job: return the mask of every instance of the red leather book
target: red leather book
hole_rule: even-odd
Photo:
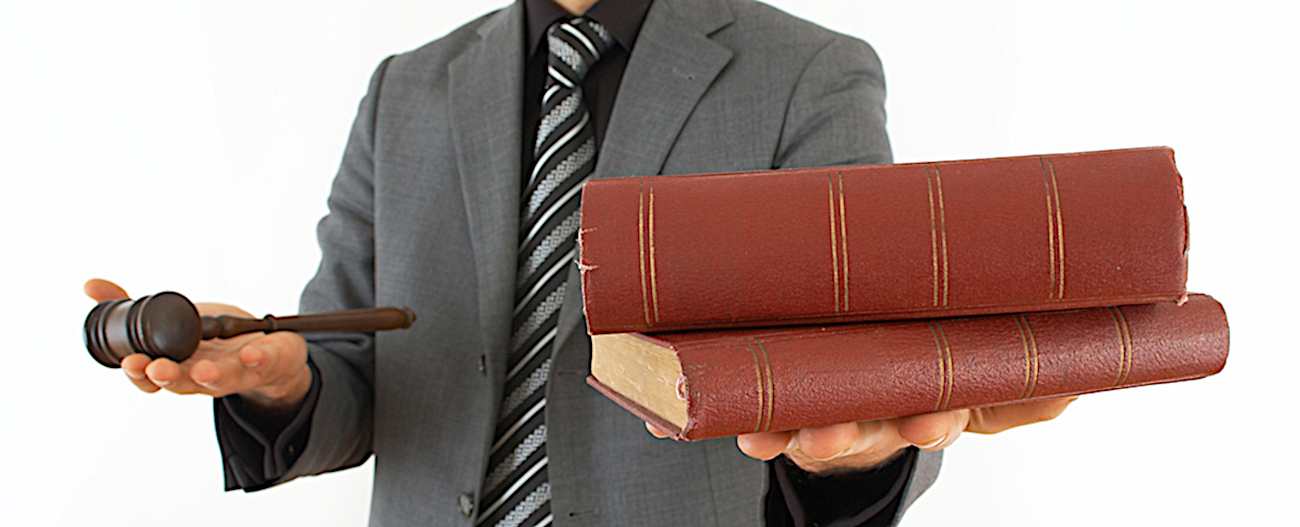
[[[627,409],[682,441],[766,431],[776,431],[1016,402],[1205,377],[1222,370],[1228,354],[1228,327],[1223,308],[1209,296],[1193,294],[1183,306],[1170,302],[1143,305],[979,317],[865,323],[835,326],[728,330],[656,334],[615,334],[593,336],[591,385]]]
[[[1067,309],[1181,300],[1185,295],[1187,233],[1180,178],[1168,147],[1099,152],[917,164],[830,167],[711,175],[611,178],[590,181],[584,188],[580,237],[585,310],[591,334],[853,322]]]

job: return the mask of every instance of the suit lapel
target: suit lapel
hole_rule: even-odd
[[[594,177],[658,174],[688,118],[715,79],[731,59],[733,52],[709,40],[709,35],[732,22],[732,15],[720,1],[711,0],[678,7],[673,0],[657,0],[651,6],[629,59],[599,154]],[[581,302],[566,302],[560,313],[556,350],[579,328]],[[580,290],[578,274],[573,272],[569,287],[571,296]]]
[[[521,133],[523,51],[523,11],[520,3],[514,3],[497,13],[478,30],[481,41],[449,64],[449,91],[458,162],[478,272],[481,317],[487,349],[500,352],[491,358],[492,374],[503,367],[508,337],[517,252]],[[624,74],[593,177],[658,174],[688,117],[732,55],[731,51],[711,41],[707,36],[732,22],[731,14],[719,0],[710,0],[677,7],[675,0],[656,0],[648,12]],[[581,303],[567,302],[560,315],[556,350],[578,325]],[[580,291],[578,282],[570,285],[571,295]]]
[[[481,40],[448,65],[452,125],[462,186],[477,266],[481,313],[486,349],[500,351],[492,357],[493,370],[503,368],[516,269],[516,249],[519,225],[521,124],[523,56],[523,11],[519,2],[499,11],[478,30]]]
[[[651,6],[634,47],[625,72],[602,146],[596,171],[597,177],[628,175],[650,175],[659,173],[678,135],[692,111],[715,79],[732,57],[731,51],[711,41],[707,35],[731,22],[730,14],[719,3],[707,2],[679,8],[669,1],[659,0]]]

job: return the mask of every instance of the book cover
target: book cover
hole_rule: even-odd
[[[932,163],[830,167],[691,176],[628,177],[591,180],[583,190],[580,242],[585,310],[591,334],[854,322],[1068,309],[1180,300],[1185,296],[1187,228],[1180,178],[1168,147]]]
[[[614,334],[593,336],[591,385],[622,406],[680,440],[694,440],[756,432],[789,430],[845,422],[891,418],[940,411],[1018,402],[1205,377],[1221,371],[1227,359],[1229,334],[1223,306],[1207,295],[1193,295],[1182,305],[1173,302],[1035,313],[849,324],[836,326],[723,330],[654,334]]]

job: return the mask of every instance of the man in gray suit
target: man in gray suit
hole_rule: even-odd
[[[542,447],[518,445],[521,472],[531,458],[543,481],[529,483],[538,501],[526,509],[522,491],[482,504],[484,477],[500,457],[497,416],[505,391],[519,267],[521,176],[532,160],[542,71],[536,50],[548,9],[589,16],[612,48],[583,83],[598,146],[592,176],[718,172],[800,166],[890,162],[880,63],[869,46],[748,0],[603,0],[554,0],[554,4],[522,0],[414,51],[392,57],[380,64],[359,111],[319,234],[324,258],[301,300],[304,312],[388,305],[409,306],[420,315],[416,325],[404,332],[303,337],[288,332],[208,342],[185,364],[133,355],[121,364],[140,390],[212,394],[229,487],[255,490],[306,475],[348,468],[376,454],[372,525],[507,525],[800,525],[837,519],[845,524],[891,525],[938,474],[939,453],[964,430],[991,432],[1057,415],[1066,401],[1049,401],[980,412],[960,411],[694,443],[657,441],[631,416],[585,385],[591,344],[583,329],[577,266],[565,260],[552,267],[560,290],[545,341],[550,354],[537,393]],[[107,282],[91,281],[87,292],[100,300],[126,294]],[[243,313],[232,306],[203,305],[205,313]]]

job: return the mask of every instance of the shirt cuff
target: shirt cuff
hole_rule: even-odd
[[[236,394],[214,400],[214,413],[217,435],[224,466],[225,490],[243,489],[248,492],[264,489],[278,483],[305,448],[309,436],[312,417],[320,392],[321,384],[319,372],[309,358],[307,363],[312,375],[311,385],[295,415],[286,423],[274,423],[261,419],[247,409],[244,400]]]
[[[768,527],[798,527],[813,526],[838,527],[891,525],[900,508],[903,492],[917,458],[917,448],[910,447],[883,464],[868,470],[830,476],[820,476],[804,471],[783,455],[769,462],[769,490],[765,500],[765,514]]]

